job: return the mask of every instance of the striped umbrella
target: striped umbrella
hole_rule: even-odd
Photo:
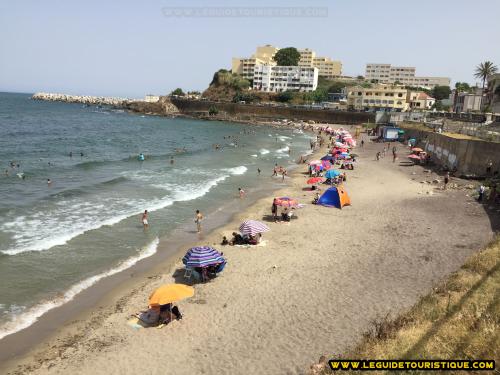
[[[239,229],[240,233],[253,236],[260,233],[266,232],[270,230],[268,226],[258,221],[252,220],[246,220],[240,225]]]
[[[279,206],[284,206],[293,207],[298,205],[298,201],[294,199],[287,197],[279,197],[281,198],[276,198],[276,204]]]
[[[226,262],[224,258],[216,249],[206,246],[202,246],[200,247],[194,247],[188,250],[182,261],[186,267],[194,268],[195,267],[205,267],[222,263]]]

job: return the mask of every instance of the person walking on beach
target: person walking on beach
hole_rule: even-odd
[[[364,140],[361,140],[361,147],[364,148]]]
[[[276,198],[273,199],[272,208],[272,215],[275,223],[276,222],[278,221],[278,207],[276,202]]]
[[[240,199],[243,199],[245,195],[245,192],[241,187],[239,188],[238,189]]]
[[[201,233],[202,227],[201,228],[201,223],[203,219],[203,216],[199,210],[196,210],[195,222],[197,226],[197,233]]]
[[[380,159],[381,153],[379,152],[377,152],[376,156],[376,160],[379,161]]]
[[[444,188],[442,189],[446,190],[447,188],[447,186],[449,182],[450,177],[449,172],[447,172],[444,178]]]
[[[282,173],[282,181],[284,181],[287,174],[287,170],[283,168]]]
[[[483,200],[484,195],[485,191],[485,186],[481,184],[478,190],[479,195],[477,200],[479,201],[477,202],[482,202]]]
[[[397,158],[397,154],[396,151],[393,151],[393,162],[394,164]]]
[[[144,230],[145,230],[149,227],[148,218],[148,212],[146,209],[142,215],[141,221],[143,225]]]

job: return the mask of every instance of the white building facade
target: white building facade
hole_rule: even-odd
[[[314,67],[292,66],[282,66],[260,65],[256,65],[254,70],[253,83],[253,89],[255,90],[269,92],[298,91],[306,92],[316,90],[318,82],[318,69]]]

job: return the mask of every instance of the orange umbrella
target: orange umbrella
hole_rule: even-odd
[[[181,300],[187,298],[194,296],[194,288],[183,284],[166,284],[168,285],[163,285],[158,288],[150,295],[149,300],[149,306],[159,306],[164,305]]]

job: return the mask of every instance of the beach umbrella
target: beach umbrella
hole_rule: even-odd
[[[328,160],[333,161],[336,159],[332,156],[330,155],[326,155],[320,159],[323,161]]]
[[[324,181],[323,178],[319,177],[315,177],[311,178],[307,180],[307,184],[311,184],[311,185],[323,182]]]
[[[312,160],[314,161],[310,161],[309,164],[310,165],[314,165],[323,163],[320,161],[322,160]]]
[[[167,284],[161,286],[154,291],[149,297],[149,306],[159,306],[164,305],[178,301],[187,298],[194,296],[194,288],[190,286],[182,284]]]
[[[260,233],[266,232],[270,230],[268,226],[263,223],[260,222],[255,220],[246,220],[240,225],[239,229],[239,233],[253,236]]]
[[[413,154],[408,156],[409,159],[413,159],[420,160],[420,157],[417,155]]]
[[[331,169],[325,173],[325,177],[331,179],[336,177],[340,175],[342,173],[339,170]]]
[[[198,247],[194,247],[188,250],[188,251],[182,259],[182,261],[186,267],[192,268],[197,267],[207,267],[212,265],[216,265],[225,262],[225,260],[219,252],[215,249],[211,247],[205,246]]]
[[[276,204],[279,206],[293,207],[298,205],[298,201],[294,199],[287,197],[279,197],[281,198],[276,198]]]

